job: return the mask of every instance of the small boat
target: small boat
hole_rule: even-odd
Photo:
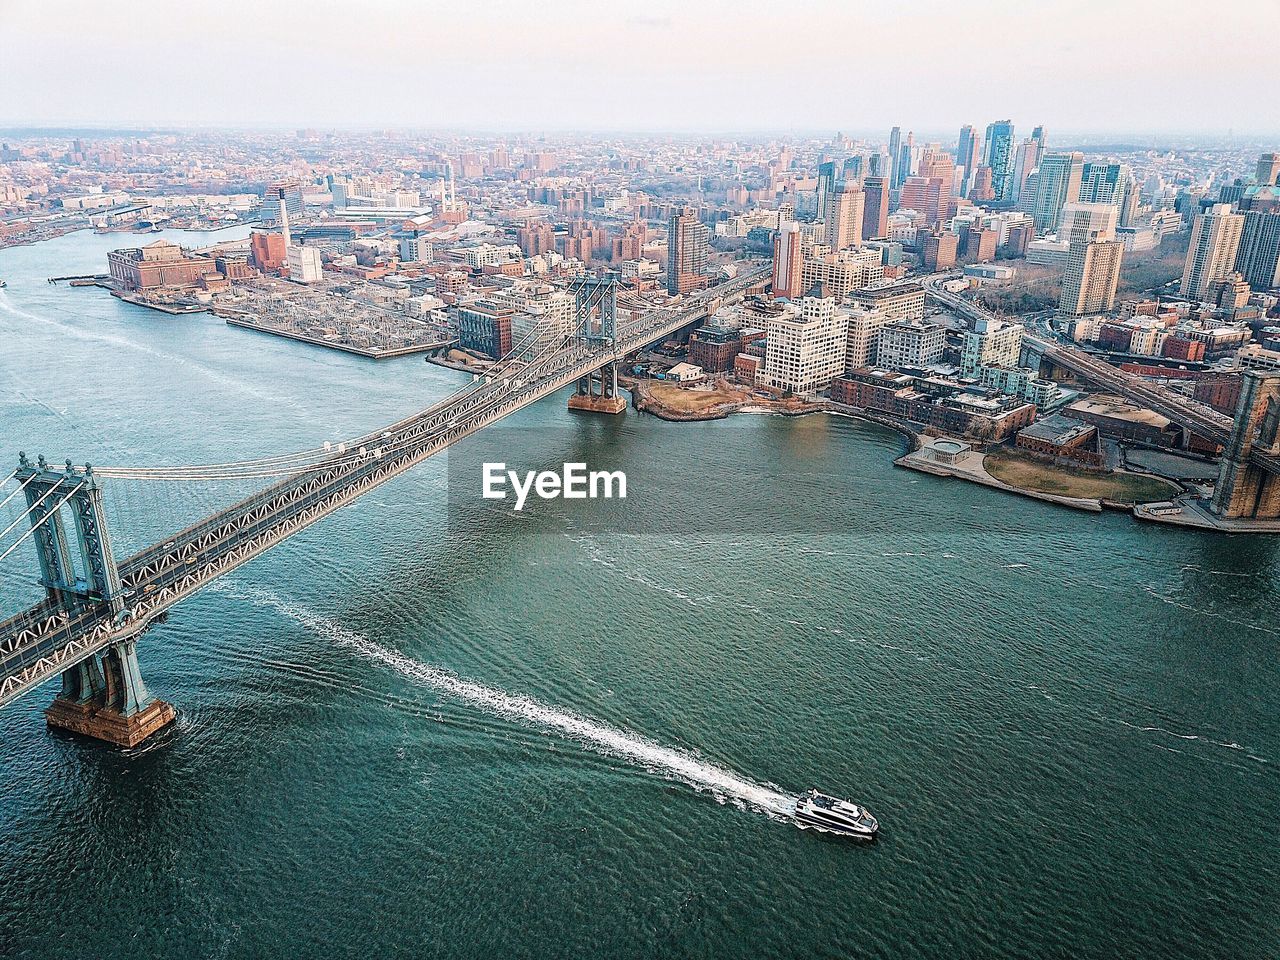
[[[878,821],[866,808],[854,803],[824,794],[814,789],[797,799],[795,818],[797,825],[802,829],[815,829],[820,831],[871,839],[876,836],[879,826]]]
[[[7,281],[0,279],[0,289],[7,287]]]

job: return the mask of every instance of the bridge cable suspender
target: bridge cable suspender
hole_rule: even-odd
[[[0,561],[2,561],[12,553],[26,540],[35,534],[43,524],[49,521],[51,517],[55,516],[63,505],[70,501],[73,496],[85,485],[87,481],[82,481],[38,521],[7,549],[4,553],[0,554]],[[58,487],[51,487],[49,493],[55,491]],[[40,500],[33,507],[38,505]]]
[[[0,531],[0,538],[2,538],[34,511],[57,490],[57,486],[51,486],[46,493],[33,502],[30,506],[2,531]]]
[[[0,508],[6,505],[20,493],[36,478],[34,474],[20,484],[17,490],[8,495],[3,501],[0,501]],[[2,483],[6,483],[11,479],[17,475],[16,469]]]

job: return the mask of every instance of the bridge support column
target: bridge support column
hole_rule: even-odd
[[[1234,426],[1223,455],[1211,507],[1215,514],[1226,519],[1280,519],[1280,475],[1269,473],[1250,459],[1253,452],[1275,453],[1280,445],[1280,372],[1248,371],[1243,378],[1241,393],[1234,416]]]
[[[568,400],[568,409],[586,412],[613,414],[620,414],[626,409],[627,403],[618,393],[617,371],[616,363],[609,363],[598,372],[580,379],[577,390]],[[599,392],[595,393],[597,381],[599,385]]]
[[[151,696],[141,677],[136,652],[136,638],[112,646],[102,656],[100,665],[96,655],[63,673],[63,691],[45,712],[48,726],[125,747],[135,747],[171,723],[177,716],[172,706]]]
[[[609,347],[615,357],[617,348],[617,274],[607,273],[585,278],[578,288],[575,298],[577,333],[580,341],[595,348]],[[616,362],[609,362],[598,371],[579,379],[577,391],[569,399],[567,408],[586,412],[620,414],[626,409],[626,402],[618,396]],[[594,393],[594,384],[599,381],[599,394]]]

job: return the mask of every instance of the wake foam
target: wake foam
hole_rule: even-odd
[[[558,733],[603,755],[622,758],[651,772],[712,794],[719,800],[774,817],[788,819],[794,814],[795,800],[769,785],[761,784],[675,748],[663,746],[643,736],[523,696],[461,678],[449,671],[411,658],[294,603],[264,591],[255,591],[236,595],[279,612],[312,631],[392,669],[421,686],[429,688],[493,715]]]

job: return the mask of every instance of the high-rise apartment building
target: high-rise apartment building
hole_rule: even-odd
[[[924,320],[898,320],[886,324],[878,330],[876,345],[876,365],[894,369],[909,368],[924,368],[937,363],[942,359],[945,346],[946,325]]]
[[[1021,201],[1028,178],[1038,165],[1041,155],[1039,142],[1033,138],[1027,138],[1019,146],[1016,154],[1013,177],[1011,186],[1012,192],[1010,199],[1015,202]]]
[[[1130,175],[1128,166],[1118,163],[1090,161],[1083,164],[1079,193],[1079,201],[1083,203],[1109,203],[1118,208],[1122,202],[1125,191],[1125,181]]]
[[[1123,242],[1115,239],[1116,208],[1110,204],[1090,203],[1070,203],[1063,208],[1058,233],[1060,239],[1068,242],[1068,250],[1059,309],[1060,315],[1083,316],[1111,311],[1114,307],[1124,249]]]
[[[900,187],[907,177],[911,176],[914,172],[915,150],[913,131],[908,131],[906,139],[899,149],[899,159],[894,187]]]
[[[992,188],[995,202],[1004,202],[1011,199],[1014,152],[1014,126],[1008,119],[991,123],[987,127],[983,155],[983,163],[991,169]]]
[[[1228,204],[1216,203],[1195,218],[1179,292],[1184,297],[1195,300],[1205,297],[1211,284],[1226,277],[1234,268],[1241,240],[1245,217],[1232,211]]]
[[[938,178],[929,178],[915,176],[907,178],[903,185],[900,196],[899,210],[913,210],[921,214],[925,226],[936,224],[946,213],[946,205],[949,199],[949,191],[947,185]]]
[[[934,233],[927,234],[919,244],[924,267],[931,272],[945,271],[956,267],[958,253],[959,237],[951,232]]]
[[[706,270],[709,252],[709,232],[707,227],[701,223],[693,207],[684,207],[670,217],[668,232],[668,260],[667,283],[668,293],[673,296],[703,287],[707,284]]]
[[[1248,210],[1243,213],[1244,220],[1235,268],[1255,290],[1266,290],[1280,286],[1280,212],[1266,212],[1259,210]]]
[[[1046,154],[1040,161],[1036,175],[1035,191],[1027,211],[1032,215],[1037,231],[1043,234],[1055,232],[1058,228],[1063,206],[1078,201],[1083,168],[1083,154],[1079,152]]]
[[[825,242],[835,252],[851,247],[860,247],[862,239],[862,227],[865,201],[862,189],[856,181],[846,180],[841,183],[836,191],[828,196],[825,208],[822,212],[825,226]]]
[[[973,328],[965,331],[962,336],[960,369],[964,375],[975,375],[982,366],[1016,367],[1019,361],[1024,329],[1021,324],[995,318],[984,318],[974,321]]]
[[[875,361],[875,348],[879,330],[891,322],[890,318],[878,310],[855,307],[840,308],[847,314],[847,341],[845,363],[846,370],[862,369],[870,366]]]
[[[802,254],[801,233],[799,224],[791,221],[784,221],[780,226],[774,239],[774,254],[772,280],[772,293],[775,298],[797,299],[801,293],[802,267]]]
[[[802,288],[810,291],[816,284],[824,287],[829,295],[841,299],[851,291],[883,281],[884,273],[880,250],[867,248],[848,248],[839,252],[808,256],[802,262]]]
[[[983,163],[977,169],[974,175],[972,185],[969,192],[969,198],[974,201],[980,203],[990,202],[996,198],[992,182],[992,169]]]
[[[819,218],[825,220],[827,207],[838,188],[837,173],[837,164],[833,161],[828,161],[820,164],[818,170],[816,196],[816,207]]]

